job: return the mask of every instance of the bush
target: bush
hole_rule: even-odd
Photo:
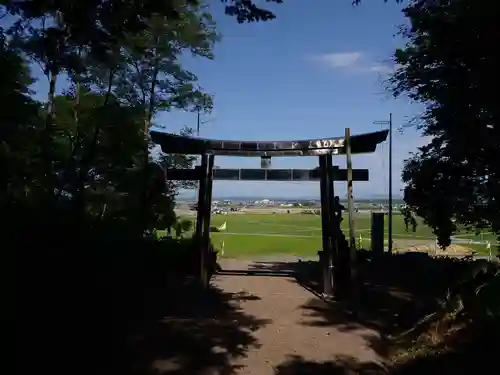
[[[416,352],[426,356],[430,354],[434,356],[465,348],[477,348],[479,344],[494,340],[498,341],[497,335],[500,331],[500,268],[498,264],[493,263],[482,260],[457,260],[445,259],[436,261],[436,269],[442,273],[443,286],[447,282],[448,287],[437,304],[438,308],[419,322],[416,327],[406,333],[398,339],[399,344],[403,344],[404,350],[399,352],[397,356],[405,358],[410,354],[413,360]]]

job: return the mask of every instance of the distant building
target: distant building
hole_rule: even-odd
[[[268,199],[261,199],[263,200],[253,201],[254,205],[258,205],[262,206],[273,205],[274,203],[274,202]]]

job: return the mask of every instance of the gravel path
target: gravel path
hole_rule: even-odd
[[[257,345],[250,349],[246,357],[235,359],[236,374],[269,375],[277,373],[276,368],[294,357],[309,362],[320,362],[333,361],[337,358],[350,358],[355,361],[364,362],[381,362],[381,360],[369,346],[369,340],[378,334],[370,329],[361,328],[344,332],[332,325],[321,324],[322,319],[311,314],[311,310],[303,308],[307,305],[315,304],[319,307],[324,303],[300,286],[290,277],[217,275],[212,283],[227,293],[246,294],[254,297],[240,302],[239,308],[246,314],[269,322],[253,332]],[[221,261],[223,270],[245,270],[252,266],[252,262],[226,259]],[[306,372],[292,371],[286,373],[292,375]]]

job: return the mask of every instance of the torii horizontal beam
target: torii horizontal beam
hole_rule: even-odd
[[[317,181],[321,178],[319,169],[213,169],[213,180],[240,181]],[[201,168],[197,167],[193,169],[167,169],[165,177],[169,180],[199,180],[202,176]],[[353,181],[369,181],[369,169],[353,169]],[[347,170],[333,167],[333,177],[334,181],[347,181]]]
[[[189,137],[157,131],[151,131],[151,137],[153,142],[161,146],[163,152],[176,154],[207,154],[231,156],[254,157],[270,156],[274,157],[283,156],[316,156],[329,153],[335,155],[345,154],[345,137],[339,137],[286,141],[248,141],[208,139]],[[375,151],[377,145],[386,140],[388,133],[388,129],[383,131],[354,135],[350,137],[351,154],[371,153]]]

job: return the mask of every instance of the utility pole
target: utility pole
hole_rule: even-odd
[[[388,251],[391,255],[393,248],[393,193],[392,189],[393,177],[392,175],[393,171],[392,164],[393,160],[393,156],[392,152],[393,150],[392,137],[393,124],[392,117],[392,113],[390,113],[389,118],[389,180],[388,184],[389,188],[389,209],[388,216],[389,214],[388,220],[389,238]]]
[[[388,194],[388,233],[388,253],[391,254],[393,249],[393,197],[392,186],[393,180],[392,176],[393,170],[392,166],[393,158],[392,138],[393,126],[393,120],[392,113],[389,113],[389,121],[374,121],[373,124],[384,125],[388,125],[389,129],[389,166],[389,177],[388,186],[389,190]]]
[[[200,113],[200,109],[198,109],[197,114],[197,121],[196,136],[199,137],[200,133],[201,118]]]

